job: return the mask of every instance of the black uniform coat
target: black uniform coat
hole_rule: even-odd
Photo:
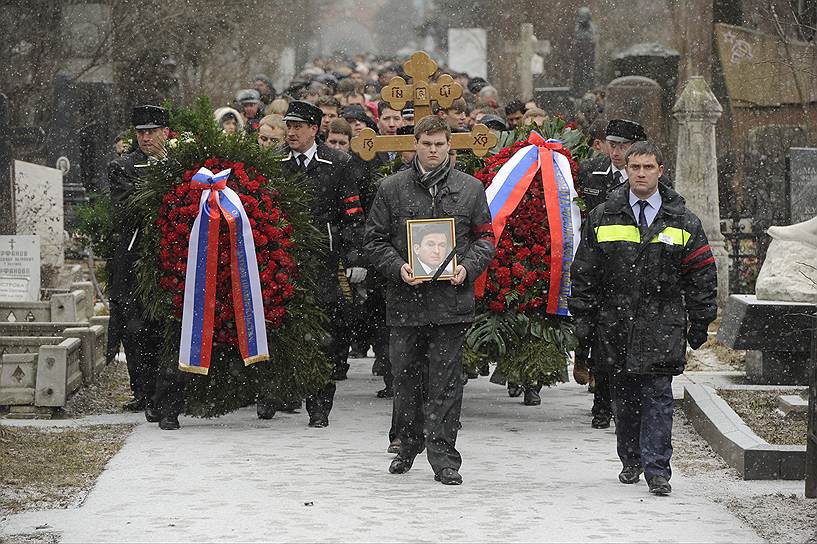
[[[611,159],[605,155],[600,155],[580,163],[577,179],[583,193],[583,198],[588,212],[605,201],[611,192],[624,184],[626,180],[621,179],[616,181],[612,167]],[[673,186],[671,180],[662,175],[658,182],[669,187]]]
[[[140,256],[138,252],[139,244],[138,230],[141,222],[132,220],[126,208],[127,200],[133,193],[136,182],[148,165],[148,156],[138,148],[136,150],[109,163],[107,176],[110,181],[112,212],[115,246],[111,273],[110,298],[124,303],[133,297],[132,292],[135,286],[135,266]]]
[[[322,143],[318,143],[317,151],[304,170],[300,169],[290,149],[285,146],[281,149],[284,155],[282,159],[285,173],[292,175],[304,174],[311,193],[310,209],[314,226],[329,237],[329,251],[321,255],[321,266],[323,273],[320,279],[326,295],[335,298],[335,288],[338,284],[338,267],[341,257],[345,266],[352,267],[364,264],[360,251],[363,231],[364,215],[359,193],[349,165],[350,159],[347,154],[330,148]]]
[[[475,305],[473,283],[486,268],[495,255],[490,213],[482,184],[470,175],[451,168],[446,179],[439,182],[436,196],[433,200],[428,190],[420,185],[417,170],[412,167],[385,178],[380,184],[367,220],[364,247],[367,257],[386,282],[387,325],[409,327],[473,322]],[[400,271],[408,256],[406,221],[410,219],[455,217],[457,263],[467,270],[466,282],[454,287],[447,281],[428,281],[413,287],[402,281]]]
[[[582,190],[587,209],[588,212],[605,201],[608,195],[612,190],[621,185],[623,181],[615,181],[612,170],[610,158],[604,155],[599,155],[580,164],[578,176],[578,183]]]
[[[629,183],[611,192],[605,203],[592,211],[583,226],[582,237],[571,271],[572,289],[569,307],[575,319],[577,336],[583,344],[592,342],[593,362],[605,369],[623,370],[637,374],[681,374],[685,363],[686,337],[688,321],[705,326],[715,319],[716,313],[717,276],[713,256],[699,219],[686,208],[682,197],[666,185],[658,184],[663,203],[652,224],[642,236],[629,202]]]

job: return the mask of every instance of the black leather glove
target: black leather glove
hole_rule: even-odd
[[[708,338],[707,326],[693,323],[690,327],[688,332],[687,339],[689,346],[694,350],[696,350],[704,344]]]

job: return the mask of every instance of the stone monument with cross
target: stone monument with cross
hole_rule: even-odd
[[[415,122],[432,114],[432,102],[436,102],[443,108],[450,107],[454,101],[462,96],[463,88],[448,74],[440,75],[435,82],[429,79],[437,72],[437,64],[423,50],[414,53],[404,65],[405,73],[411,77],[412,82],[408,83],[401,77],[395,76],[381,92],[381,98],[397,111],[401,111],[408,101],[414,102]],[[415,150],[415,139],[413,135],[379,136],[373,129],[365,128],[351,142],[351,149],[364,160],[372,160],[378,152],[394,151],[392,152],[411,151]],[[460,150],[472,150],[475,155],[484,156],[497,144],[497,137],[485,125],[476,124],[469,133],[457,133],[452,135],[450,148]]]
[[[12,127],[9,102],[5,95],[0,94],[0,235],[16,234],[14,183],[12,172],[13,158],[12,154],[13,146],[24,145],[40,145],[44,139],[44,131],[38,127]]]

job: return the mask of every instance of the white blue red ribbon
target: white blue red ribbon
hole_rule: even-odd
[[[492,224],[497,245],[510,216],[514,213],[537,173],[541,172],[545,202],[551,239],[551,260],[549,289],[546,312],[557,315],[570,315],[567,306],[567,299],[570,294],[570,269],[580,238],[581,215],[575,200],[578,196],[574,188],[571,169],[568,159],[556,151],[563,146],[558,140],[546,140],[536,132],[532,132],[528,140],[532,144],[517,151],[499,170],[486,191],[486,196],[492,216]],[[481,295],[484,291],[488,274],[482,274],[475,284],[476,294]]]
[[[224,217],[229,227],[232,295],[235,321],[240,353],[246,365],[269,359],[261,286],[251,225],[238,194],[225,185],[232,170],[228,169],[215,174],[206,168],[202,168],[192,177],[191,186],[204,188],[201,196],[199,212],[191,230],[188,251],[179,364],[180,370],[207,375],[211,361],[215,311],[220,217]]]

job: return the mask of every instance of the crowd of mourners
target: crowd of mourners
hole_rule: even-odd
[[[306,399],[258,398],[257,417],[268,420],[278,411],[297,411],[305,401],[310,427],[327,427],[337,382],[346,379],[350,359],[374,354],[373,373],[384,378],[376,397],[394,399],[388,451],[397,454],[388,470],[394,474],[409,471],[416,455],[426,449],[437,481],[459,485],[461,457],[455,447],[464,384],[489,370],[465,371],[462,360],[464,337],[474,318],[474,282],[492,260],[496,246],[483,184],[458,169],[457,152],[450,145],[452,133],[466,132],[479,122],[497,134],[500,146],[511,144],[514,128],[542,124],[549,116],[530,96],[501,98],[496,88],[483,78],[443,69],[463,87],[463,95],[446,107],[433,103],[433,115],[416,120],[411,101],[399,110],[379,98],[381,90],[397,75],[409,81],[399,61],[358,54],[353,58],[338,56],[313,59],[280,93],[268,76],[258,74],[234,95],[233,103],[212,112],[223,133],[253,135],[261,148],[276,150],[287,174],[305,176],[312,194],[311,212],[316,227],[329,235],[329,254],[321,256],[319,305],[326,316],[330,341],[325,350],[333,365],[331,381]],[[591,427],[605,429],[615,418],[622,483],[634,484],[644,472],[653,493],[669,494],[672,411],[671,377],[681,373],[687,342],[694,350],[706,341],[708,324],[714,319],[716,282],[713,258],[701,226],[665,177],[663,155],[638,122],[604,117],[602,92],[585,95],[573,124],[584,132],[598,154],[580,167],[577,183],[591,212],[584,217],[582,239],[572,268],[573,292],[570,303],[580,347],[575,352],[573,377],[594,393]],[[113,323],[119,312],[135,333],[122,335],[135,398],[125,408],[141,411],[164,430],[176,429],[183,404],[181,378],[155,371],[155,336],[146,322],[132,326],[141,304],[132,288],[131,250],[139,233],[129,222],[121,223],[111,297]],[[137,167],[160,157],[168,122],[167,111],[154,105],[133,109],[138,148],[127,155],[117,141],[118,158],[109,171],[114,208],[124,202],[140,174]],[[445,249],[421,259],[423,239],[408,245],[405,219],[455,217],[456,261],[445,281],[423,281],[405,260],[413,250],[427,271],[446,270]],[[367,162],[350,150],[352,139],[368,128],[381,135],[413,135],[416,147],[410,151],[382,151]],[[540,383],[507,383],[509,395],[532,407],[540,404]],[[429,231],[427,239],[445,244],[437,232]]]

